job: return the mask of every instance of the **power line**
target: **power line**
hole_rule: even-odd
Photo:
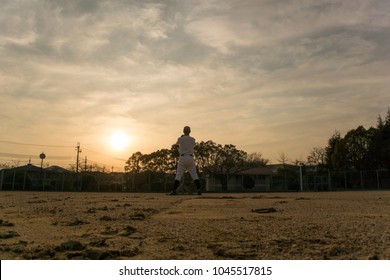
[[[32,158],[39,158],[39,155],[31,155],[22,154],[6,153],[0,152],[0,156],[4,157],[25,158],[27,157]],[[52,156],[48,155],[47,157],[48,159],[57,160],[70,160],[74,158],[70,156]]]
[[[73,148],[74,146],[57,145],[50,145],[40,144],[24,143],[10,141],[6,141],[0,140],[1,143],[4,143],[18,145],[32,146],[43,147],[48,147],[65,148]]]
[[[0,152],[0,156],[4,157],[15,158],[20,158],[33,157],[30,155],[14,154],[12,153],[4,153]],[[39,157],[37,156],[36,156],[37,158]]]
[[[64,156],[52,155],[54,156],[47,155],[46,161],[56,162],[60,161],[71,161],[76,158],[76,172],[78,171],[79,167],[79,155],[81,152],[80,143],[77,143],[76,149],[77,153],[76,157],[72,156]],[[0,152],[0,161],[6,162],[10,160],[1,159],[4,158],[12,158],[18,160],[20,163],[22,159],[30,158],[28,159],[35,159],[33,160],[39,159],[39,155],[27,154],[19,154],[4,152]],[[0,140],[0,143],[3,143],[17,145],[31,146],[42,147],[67,148],[75,148],[74,146],[60,145],[50,145],[40,144],[26,143],[10,141]],[[99,152],[95,151],[86,148],[82,148],[85,150],[95,154],[123,162],[128,161],[125,159],[119,158]],[[89,162],[104,166],[109,164],[93,161],[89,160]],[[25,160],[22,162],[30,162]]]
[[[100,152],[94,151],[87,148],[83,148],[84,150],[89,151],[93,153],[98,154],[102,156],[108,157],[113,159],[121,161],[125,161],[126,163],[127,159],[124,159],[115,157],[105,154],[104,154]]]
[[[39,144],[25,143],[9,141],[0,140],[0,143],[4,143],[18,145],[32,146],[43,147],[48,147],[65,148],[74,148],[74,146],[60,145],[53,145]],[[123,161],[127,161],[127,159],[118,158],[116,157],[92,150],[87,148],[83,148],[83,149],[99,155],[111,158],[116,160]]]

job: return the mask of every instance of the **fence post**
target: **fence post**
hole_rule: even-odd
[[[151,192],[151,171],[149,171],[148,174],[148,192]]]
[[[46,174],[46,170],[44,170],[43,173],[42,188],[43,191],[45,191],[45,186]]]
[[[302,193],[303,189],[303,178],[302,169],[302,165],[300,165],[300,190]]]
[[[347,187],[347,171],[344,171],[344,181],[345,185],[344,186],[346,191]]]
[[[97,173],[98,189],[98,192],[100,192],[100,180],[101,182],[100,177],[100,173]]]
[[[379,172],[380,171],[376,170],[377,180],[377,188],[379,191],[380,187],[380,183]]]
[[[26,175],[27,171],[28,170],[24,170],[23,185],[23,189],[22,187],[23,191],[25,191],[26,177],[27,173]]]
[[[224,191],[228,192],[229,188],[229,176],[227,172],[226,175],[226,190]]]
[[[13,192],[15,187],[16,174],[16,170],[14,170],[13,175],[12,188]]]
[[[284,190],[287,191],[288,189],[287,174],[288,173],[284,172]]]
[[[1,170],[0,181],[0,192],[2,189],[3,185],[4,171],[5,170]]]
[[[167,183],[166,178],[166,174],[164,171],[164,192],[167,192]]]

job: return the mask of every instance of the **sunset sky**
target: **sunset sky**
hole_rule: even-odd
[[[249,153],[259,152],[273,163],[277,163],[282,152],[291,160],[305,160],[313,147],[325,147],[328,140],[336,130],[343,134],[359,125],[375,126],[378,115],[385,116],[390,105],[390,0],[315,0],[290,1],[254,0],[210,0],[124,1],[0,0],[0,163],[27,163],[30,155],[34,164],[40,165],[38,155],[43,151],[47,156],[45,162],[66,167],[75,162],[75,147],[79,141],[82,151],[80,158],[122,171],[126,160],[134,152],[148,153],[171,146],[182,133],[183,126],[189,125],[197,141],[212,140],[219,144],[232,144]]]

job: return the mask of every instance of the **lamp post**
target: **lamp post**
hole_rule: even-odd
[[[44,190],[44,180],[45,182],[44,178],[45,179],[43,175],[44,175],[43,172],[43,161],[46,157],[45,153],[43,151],[39,156],[41,160],[41,174],[42,188],[43,192]]]
[[[41,169],[43,169],[43,161],[46,157],[46,156],[43,151],[39,156],[41,160]]]

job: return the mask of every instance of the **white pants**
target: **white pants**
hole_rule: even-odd
[[[176,181],[177,179],[179,182],[187,169],[190,174],[192,179],[195,180],[199,179],[199,178],[196,171],[196,166],[193,157],[189,155],[184,155],[186,156],[180,156],[178,163],[176,175],[175,179]]]

